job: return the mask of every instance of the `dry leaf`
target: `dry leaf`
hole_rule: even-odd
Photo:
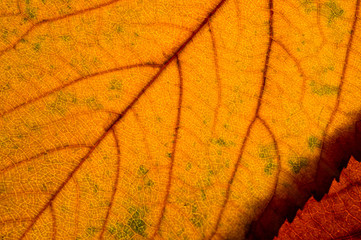
[[[331,186],[328,194],[324,196],[320,202],[318,202],[312,198],[307,202],[302,211],[298,211],[293,223],[285,223],[281,228],[277,239],[343,239],[347,239],[351,240],[356,239],[360,239],[361,233],[361,200],[360,196],[361,164],[357,162],[354,158],[351,158],[346,169],[342,171],[339,182],[334,181]]]
[[[319,198],[327,191],[333,178],[338,176],[345,157],[357,153],[358,132],[354,128],[361,106],[360,47],[360,0],[270,0],[266,1],[214,0],[174,1],[170,0],[149,1],[143,0],[109,1],[1,0],[0,8],[0,236],[5,239],[97,239],[215,239],[272,238],[286,217],[292,217],[312,194]]]

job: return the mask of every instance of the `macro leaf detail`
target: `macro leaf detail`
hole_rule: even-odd
[[[310,196],[322,197],[351,154],[358,158],[361,137],[359,133],[361,84],[360,5],[360,0],[293,0],[241,1],[237,0],[155,1],[138,0],[130,1],[109,0],[105,1],[5,0],[0,3],[0,236],[6,239],[244,239],[272,239],[286,218],[291,218]]]

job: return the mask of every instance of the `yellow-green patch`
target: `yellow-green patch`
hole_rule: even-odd
[[[201,189],[201,194],[202,200],[206,200],[206,196],[205,191],[204,189]]]
[[[267,145],[260,145],[258,149],[258,155],[260,159],[266,162],[265,164],[264,171],[267,175],[272,175],[272,174],[277,167],[278,166],[274,163],[274,159],[277,157],[276,148],[274,144],[269,144]]]
[[[98,102],[98,100],[94,97],[90,97],[86,99],[85,98],[85,102],[87,106],[87,107],[93,110],[97,110],[105,108]]]
[[[11,89],[10,83],[8,82],[0,82],[0,93],[6,92],[7,91]]]
[[[60,91],[57,95],[55,99],[52,103],[48,104],[47,105],[47,109],[52,113],[57,113],[61,115],[64,115],[69,107],[77,103],[78,101],[75,95],[71,93],[67,92]]]
[[[264,172],[268,175],[272,175],[274,171],[277,167],[277,165],[273,163],[272,159],[271,161],[267,162],[264,168]]]
[[[82,180],[87,183],[87,184],[90,188],[93,193],[96,194],[97,194],[99,190],[99,186],[98,185],[94,180],[90,178],[89,174],[86,174],[85,178]]]
[[[37,15],[37,9],[32,7],[30,3],[30,0],[26,0],[25,2],[26,4],[25,9],[26,17],[23,19],[26,21],[30,19],[35,19]]]
[[[308,158],[302,157],[291,157],[288,162],[289,165],[292,171],[297,174],[305,167],[307,166],[309,161]]]
[[[269,144],[267,145],[260,145],[258,149],[258,154],[260,158],[265,160],[270,159],[274,159],[276,156],[276,149],[274,144]]]
[[[191,170],[192,166],[192,165],[189,161],[186,166],[186,169],[185,170],[187,171]]]
[[[322,144],[322,141],[318,139],[318,138],[314,136],[310,136],[307,140],[308,146],[312,152],[313,151],[314,151],[315,148],[321,148]]]
[[[313,1],[315,0],[301,0],[301,5],[304,9],[304,11],[308,14],[312,12],[312,11],[316,11],[317,10],[317,6],[315,2]]]
[[[41,46],[42,45],[38,42],[36,43],[34,43],[33,46],[33,50],[37,52],[40,50]]]
[[[343,15],[344,11],[343,9],[339,7],[337,3],[333,0],[329,0],[329,1],[323,4],[323,9],[322,13],[327,17],[328,21],[329,24],[333,23],[335,19],[340,17]]]
[[[195,227],[200,228],[204,225],[204,221],[205,219],[203,214],[199,213],[197,204],[193,203],[195,204],[192,204],[191,209],[192,213],[192,217],[190,219],[191,222]]]
[[[235,143],[231,141],[227,141],[222,138],[217,138],[219,139],[212,139],[210,140],[211,142],[212,143],[222,147],[227,147],[236,145],[235,144]]]
[[[147,169],[144,165],[140,165],[139,169],[138,170],[138,175],[141,175],[142,176],[148,173],[149,169]]]
[[[86,235],[92,237],[94,237],[96,233],[100,231],[100,229],[96,227],[92,226],[90,228],[89,226],[86,230]]]
[[[132,213],[132,217],[128,219],[127,225],[137,234],[142,235],[140,236],[146,237],[146,236],[145,232],[147,227],[145,222],[143,219],[145,215],[145,211],[144,210],[132,207],[133,208],[128,209],[128,211],[131,215]]]
[[[108,228],[108,232],[116,239],[130,239],[134,236],[134,232],[132,231],[131,227],[122,223],[116,222],[116,223],[109,226]]]
[[[337,95],[340,87],[327,84],[321,84],[314,82],[316,81],[311,81],[310,84],[312,92],[312,93],[316,94],[320,96],[329,95]]]
[[[122,81],[121,79],[113,78],[109,83],[109,90],[113,90],[120,91],[122,90]]]
[[[70,41],[71,40],[71,36],[67,35],[63,35],[59,37],[61,39],[66,42]]]

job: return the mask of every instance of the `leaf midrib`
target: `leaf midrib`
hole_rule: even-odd
[[[121,113],[117,115],[116,119],[105,129],[105,131],[94,144],[89,150],[85,156],[81,159],[79,163],[60,186],[54,193],[51,198],[47,201],[34,218],[24,232],[21,237],[21,239],[24,238],[40,217],[42,214],[52,203],[65,186],[84,163],[94,151],[101,142],[108,134],[112,130],[115,125],[120,122],[123,118],[133,107],[137,103],[140,98],[156,81],[162,73],[172,61],[176,59],[178,55],[179,55],[198,33],[207,23],[210,19],[217,11],[227,0],[221,0],[211,12],[207,16],[201,23],[190,35],[180,46],[171,57],[166,60],[161,66],[157,73],[153,77],[140,91],[136,96]],[[113,3],[118,1],[112,1]],[[0,55],[4,52],[0,52]]]

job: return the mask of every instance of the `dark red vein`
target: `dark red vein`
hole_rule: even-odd
[[[50,149],[45,150],[45,151],[35,155],[31,157],[20,161],[12,164],[1,169],[0,170],[0,175],[7,171],[8,171],[15,167],[19,165],[33,160],[45,155],[58,151],[66,149],[79,148],[89,148],[92,146],[88,146],[83,144],[76,144],[74,145],[67,145]]]
[[[9,17],[13,17],[21,15],[21,13],[19,12],[15,13],[8,13],[2,14],[1,13],[0,18]]]
[[[212,27],[209,21],[208,24],[211,37],[212,43],[212,47],[214,55],[214,60],[216,77],[217,87],[218,92],[217,93],[217,104],[215,109],[214,118],[212,129],[212,134],[214,134],[215,128],[218,121],[218,117],[220,105],[221,105],[222,97],[222,84],[219,71],[218,54],[214,35],[212,31]]]
[[[202,22],[191,34],[175,52],[170,58],[165,61],[157,73],[153,77],[142,89],[122,112],[105,130],[105,131],[100,137],[94,144],[88,152],[81,160],[79,163],[68,176],[65,180],[60,186],[54,193],[47,203],[43,206],[27,228],[22,235],[20,239],[23,239],[33,226],[42,214],[49,206],[52,201],[57,197],[60,192],[79,169],[94,151],[96,148],[109,132],[128,112],[137,102],[140,98],[152,85],[159,77],[164,70],[173,60],[177,58],[182,51],[191,41],[196,35],[205,25],[209,20],[216,12],[227,0],[221,0],[219,4],[212,10]]]
[[[357,229],[359,230],[355,230],[350,233],[346,234],[348,235],[332,238],[335,240],[341,239],[342,240],[358,239],[361,239],[361,230]]]
[[[320,52],[322,49],[326,44],[327,40],[324,34],[323,30],[321,26],[321,17],[322,15],[321,10],[322,6],[320,1],[318,1],[317,4],[317,24],[320,35],[321,35],[322,41],[319,45],[318,50],[317,48],[317,52]]]
[[[257,218],[257,220],[262,219],[262,216],[268,212],[269,210],[273,211],[273,207],[272,204],[275,198],[279,180],[279,175],[282,169],[280,155],[278,146],[275,135],[274,134],[269,126],[263,118],[259,117],[258,118],[262,124],[267,130],[271,137],[274,144],[275,149],[277,158],[277,171],[274,177],[275,177],[276,180],[272,191],[272,196],[269,200],[267,204],[265,206],[261,214]],[[262,226],[262,227],[266,229],[266,227]],[[248,229],[251,230],[253,229]]]
[[[159,77],[164,70],[183,50],[191,41],[195,36],[205,25],[209,20],[215,13],[226,1],[227,0],[221,0],[219,4],[214,8],[202,22],[191,34],[186,40],[175,52],[171,57],[164,62],[160,69],[155,75],[143,88],[137,95],[134,99],[124,110],[121,114],[121,116],[127,113],[139,99],[146,91]]]
[[[54,240],[56,239],[57,229],[56,219],[55,210],[53,204],[54,203],[50,203],[50,210],[52,218],[52,239]]]
[[[259,117],[259,111],[262,103],[262,99],[266,83],[271,50],[273,41],[273,0],[269,0],[269,38],[264,67],[263,71],[262,82],[259,95],[255,112],[254,116],[248,127],[245,135],[242,142],[239,154],[237,160],[230,177],[227,187],[224,201],[221,207],[221,209],[218,215],[216,224],[213,231],[210,236],[211,239],[216,235],[220,222],[229,199],[231,192],[231,186],[234,180],[243,155],[244,150],[250,134],[252,127],[256,121]]]
[[[54,93],[81,81],[89,79],[95,77],[111,73],[118,71],[130,69],[140,67],[145,67],[158,68],[162,65],[156,64],[135,64],[133,65],[118,67],[111,69],[95,73],[82,77],[77,78],[70,82],[53,89],[42,94],[28,101],[23,103],[3,112],[0,116],[1,117],[10,113],[18,109],[19,108],[37,101]]]
[[[349,61],[349,57],[352,45],[357,23],[359,11],[360,4],[361,0],[357,0],[355,9],[354,18],[351,30],[350,37],[348,42],[345,56],[344,63],[340,79],[339,89],[337,94],[336,103],[329,120],[325,128],[322,143],[320,154],[320,157],[317,164],[316,172],[316,179],[318,175],[319,174],[317,174],[319,170],[321,161],[322,160],[325,149],[324,143],[331,125],[334,120],[340,104],[340,98],[344,81],[346,74],[347,68]]]
[[[80,207],[80,192],[79,185],[77,181],[76,177],[74,174],[73,180],[76,187],[76,193],[75,216],[74,220],[75,224],[74,236],[77,236],[78,230],[79,220],[78,222],[79,217]]]
[[[115,124],[116,122],[120,120],[121,116],[120,114],[119,116],[102,135],[95,143],[90,149],[87,153],[80,161],[78,165],[74,168],[72,172],[70,172],[65,180],[59,187],[52,195],[48,201],[40,210],[36,216],[32,219],[31,223],[24,232],[20,238],[21,239],[23,239],[43,213],[52,203],[58,195],[60,192],[70,180],[71,179],[72,179],[74,175],[80,168],[84,163],[86,159],[88,159],[93,152],[100,143],[106,136],[110,130]]]
[[[115,180],[111,197],[107,212],[105,220],[102,227],[101,233],[99,239],[103,239],[103,237],[107,223],[108,223],[109,217],[114,201],[115,195],[117,191],[119,181],[120,167],[120,149],[119,142],[118,140],[115,132],[113,128],[112,131],[116,147],[117,151],[117,156],[116,173]]]
[[[270,13],[269,20],[269,36],[268,47],[267,49],[265,62],[264,66],[262,79],[262,83],[258,100],[256,109],[256,113],[253,121],[255,121],[258,116],[260,107],[262,102],[262,100],[261,102],[263,96],[267,78],[267,75],[269,67],[270,58],[271,50],[273,42],[273,34],[274,36],[273,29],[273,0],[269,0],[269,15]]]
[[[134,108],[132,111],[137,123],[138,127],[141,128],[142,132],[142,139],[144,143],[146,152],[148,156],[147,158],[151,161],[152,160],[152,156],[149,145],[149,142],[146,137],[147,133],[146,135],[147,132],[144,127],[142,122],[141,121],[137,112],[136,112]]]
[[[17,44],[35,28],[36,28],[46,23],[48,23],[64,19],[74,16],[82,14],[108,6],[115,3],[119,1],[120,0],[114,0],[107,2],[94,7],[81,10],[65,15],[51,18],[42,20],[38,22],[33,25],[18,39],[8,47],[0,51],[0,56],[1,56],[6,52],[16,47]]]
[[[36,196],[45,195],[51,195],[51,193],[47,191],[48,192],[39,191],[33,190],[35,191],[25,191],[13,192],[9,192],[5,194],[7,195],[0,196],[1,201],[2,199],[6,199],[7,197],[11,195],[15,195],[17,197],[21,195],[38,195]]]
[[[302,82],[301,91],[301,95],[299,100],[298,101],[302,106],[303,102],[303,101],[306,89],[306,82],[309,78],[308,77],[305,73],[300,63],[297,59],[283,43],[279,40],[272,40],[281,47],[293,61],[296,65],[298,71],[303,80]]]
[[[0,222],[0,226],[3,225],[17,223],[23,223],[32,221],[32,219],[30,218],[23,218],[21,219],[13,219],[3,220]]]
[[[168,175],[168,180],[166,188],[166,193],[162,204],[162,208],[160,216],[158,221],[156,225],[155,226],[155,231],[152,237],[153,240],[156,235],[157,235],[161,225],[163,217],[164,217],[166,205],[169,197],[171,185],[172,183],[173,170],[177,146],[178,136],[180,125],[181,116],[181,112],[183,97],[183,78],[181,64],[179,59],[177,55],[176,57],[177,65],[179,76],[179,93],[178,106],[177,117],[174,132],[174,136],[172,150],[170,163],[170,167]]]

